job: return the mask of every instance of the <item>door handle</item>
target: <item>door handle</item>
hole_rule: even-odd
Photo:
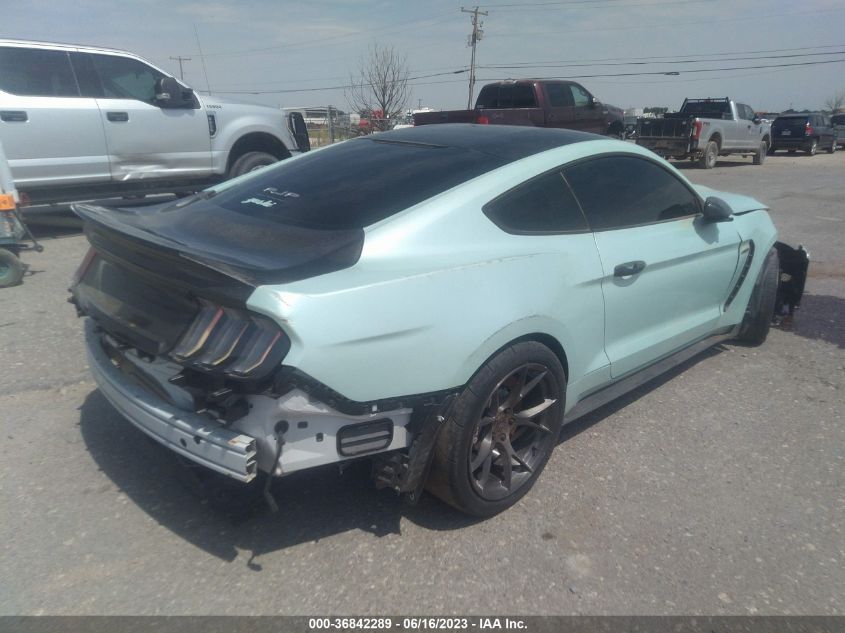
[[[628,262],[618,265],[614,269],[614,277],[628,277],[639,273],[646,267],[646,263],[640,260]]]
[[[28,115],[26,111],[0,111],[0,120],[7,122],[28,122]]]
[[[107,114],[107,120],[114,122],[125,122],[129,121],[129,117],[128,112],[110,111]]]

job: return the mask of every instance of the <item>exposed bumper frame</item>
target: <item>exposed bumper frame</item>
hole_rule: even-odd
[[[90,368],[101,392],[112,405],[134,425],[153,439],[179,454],[215,471],[244,482],[248,482],[255,478],[257,470],[256,443],[254,438],[228,429],[204,417],[172,407],[153,397],[114,366],[102,347],[99,334],[92,320],[88,318],[85,325],[86,346]]]

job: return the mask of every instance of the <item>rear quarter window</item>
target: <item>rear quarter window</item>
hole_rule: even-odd
[[[484,212],[496,225],[506,232],[518,234],[549,234],[588,231],[587,223],[578,204],[560,172],[555,171],[536,178],[509,191],[484,206]]]

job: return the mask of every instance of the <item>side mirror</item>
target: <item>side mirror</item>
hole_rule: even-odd
[[[758,125],[761,123],[762,119],[759,117],[755,115],[752,121],[754,124]]]
[[[589,107],[591,108],[595,108],[597,107],[599,103],[597,99],[593,96],[591,96],[589,100]]]
[[[732,210],[728,204],[723,200],[714,196],[710,196],[705,201],[703,209],[703,217],[706,222],[723,222],[732,221]]]
[[[159,106],[163,108],[182,108],[191,106],[193,103],[193,91],[189,88],[183,87],[174,77],[162,77],[156,81],[155,92],[155,99]]]

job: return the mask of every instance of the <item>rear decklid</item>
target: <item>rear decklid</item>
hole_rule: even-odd
[[[776,118],[772,125],[772,131],[775,136],[804,136],[809,122],[809,117],[805,115],[798,115],[794,116],[780,116]]]

